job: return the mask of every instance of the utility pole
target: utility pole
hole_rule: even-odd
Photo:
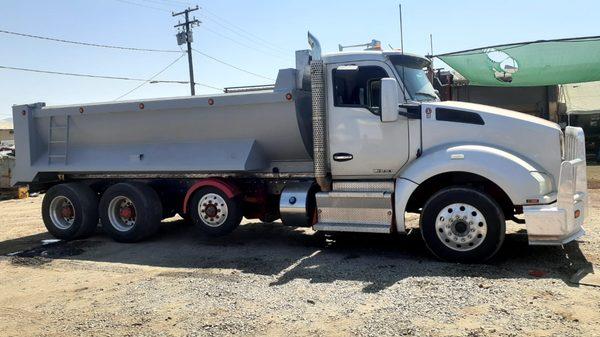
[[[184,15],[185,19],[185,22],[179,22],[173,27],[180,29],[184,26],[184,30],[178,32],[177,36],[178,46],[186,43],[187,47],[188,60],[189,68],[190,84],[191,94],[193,97],[195,94],[195,86],[193,69],[192,54],[191,42],[193,42],[193,37],[191,28],[195,25],[199,25],[201,22],[194,17],[192,21],[190,21],[189,16],[189,12],[195,11],[200,8],[196,5],[195,9],[189,7],[185,10],[181,12],[177,13],[172,13],[173,17],[181,15]]]

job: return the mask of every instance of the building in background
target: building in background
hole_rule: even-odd
[[[568,125],[577,126],[583,128],[586,139],[586,152],[589,157],[593,157],[600,162],[600,81],[593,82],[569,84],[561,85],[561,90],[560,101],[565,103],[561,104],[560,115],[561,126]]]
[[[434,88],[439,92],[440,99],[478,103],[521,112],[549,120],[560,124],[563,129],[568,125],[582,127],[586,136],[586,152],[588,157],[600,162],[600,81],[592,82],[542,86],[512,87],[479,86],[473,85],[458,73],[451,71],[437,70],[433,79]]]
[[[4,119],[0,119],[0,143],[7,145],[12,144],[10,145],[14,144],[14,134],[12,118],[8,118]]]
[[[434,84],[435,89],[439,91],[441,100],[449,100],[469,102],[494,106],[525,113],[556,122],[559,122],[559,86],[555,85],[545,86],[511,87],[483,86],[472,85],[458,73],[438,70],[435,75]]]

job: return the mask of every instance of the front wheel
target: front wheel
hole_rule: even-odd
[[[433,195],[426,203],[422,211],[420,222],[421,231],[424,241],[431,252],[439,258],[454,262],[471,263],[484,262],[497,253],[503,243],[505,234],[505,220],[503,212],[496,202],[485,193],[469,188],[454,187],[442,190]]]

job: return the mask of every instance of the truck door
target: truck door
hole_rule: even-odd
[[[393,72],[389,66],[382,62],[369,61],[349,64],[329,64],[327,69],[328,85],[328,113],[329,157],[333,179],[356,179],[361,178],[376,179],[391,178],[398,172],[407,161],[409,155],[408,132],[408,119],[401,115],[397,121],[384,123],[380,120],[380,88],[381,78],[394,77]]]

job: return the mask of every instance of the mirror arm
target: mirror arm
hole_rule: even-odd
[[[399,106],[399,115],[402,116],[406,117],[409,119],[421,119],[420,105],[418,108],[419,109],[410,109],[401,106],[400,108]]]

